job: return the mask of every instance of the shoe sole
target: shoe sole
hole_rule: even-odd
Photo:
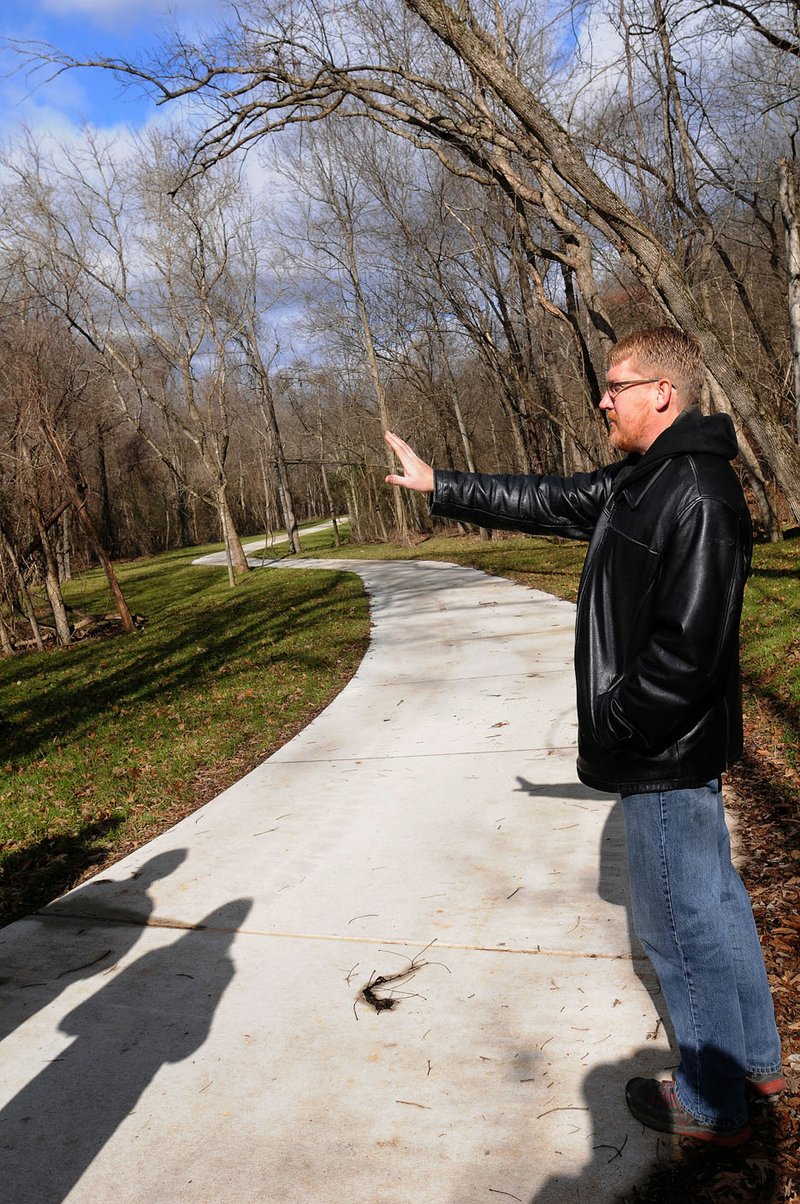
[[[753,1102],[775,1102],[780,1098],[786,1087],[785,1078],[779,1077],[764,1083],[757,1083],[747,1079],[745,1085],[746,1093]]]
[[[739,1147],[747,1143],[752,1137],[752,1127],[748,1125],[732,1134],[726,1135],[718,1132],[706,1131],[661,1123],[655,1118],[646,1119],[634,1112],[633,1115],[644,1125],[654,1130],[668,1134],[702,1142],[719,1147],[731,1149]]]
[[[690,1139],[702,1141],[717,1147],[732,1149],[738,1148],[748,1142],[752,1137],[752,1127],[748,1124],[745,1128],[730,1136],[726,1136],[716,1133],[706,1133],[693,1131],[682,1133],[678,1130],[678,1135],[686,1137]]]

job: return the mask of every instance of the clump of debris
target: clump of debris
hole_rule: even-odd
[[[70,644],[80,642],[107,639],[123,634],[125,630],[122,619],[117,612],[98,614],[73,611],[70,624]],[[64,641],[59,639],[55,626],[38,620],[36,634],[32,630],[29,622],[25,619],[19,619],[15,626],[8,653],[17,654],[49,650],[64,646]],[[135,629],[140,630],[146,626],[147,618],[139,613],[131,616]]]

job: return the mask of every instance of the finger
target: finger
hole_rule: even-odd
[[[385,432],[385,438],[387,442],[397,454],[404,452],[408,455],[413,457],[415,454],[408,444],[392,432]]]

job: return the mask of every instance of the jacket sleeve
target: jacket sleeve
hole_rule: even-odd
[[[434,469],[434,491],[431,497],[430,513],[435,516],[447,517],[488,527],[583,540],[589,540],[612,488],[617,472],[624,465],[620,462],[590,473],[564,477],[552,475],[491,475]]]
[[[621,678],[596,700],[597,742],[609,751],[627,746],[646,751],[661,751],[692,730],[712,700],[725,693],[732,672],[738,672],[739,627],[744,587],[749,568],[751,545],[750,522],[724,501],[700,496],[681,513],[662,557],[662,566],[654,585],[651,632],[645,648],[626,666]]]

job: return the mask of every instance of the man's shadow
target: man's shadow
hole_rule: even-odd
[[[630,1161],[631,1147],[638,1147],[641,1162],[641,1144],[631,1140],[645,1129],[628,1111],[624,1096],[626,1082],[634,1076],[659,1077],[680,1062],[676,1041],[658,980],[635,935],[628,887],[624,813],[618,797],[608,814],[600,840],[598,895],[607,902],[625,908],[627,941],[637,976],[647,991],[657,1012],[652,1033],[647,1034],[654,1044],[642,1047],[626,1059],[593,1067],[583,1082],[583,1095],[592,1120],[592,1159],[575,1174],[551,1177],[525,1204],[562,1204],[566,1200],[591,1198],[599,1204],[622,1204],[627,1200],[685,1201],[693,1199],[694,1188],[713,1191],[701,1198],[714,1200],[713,1177],[722,1174],[740,1201],[763,1201],[769,1198],[768,1184],[748,1181],[747,1158],[770,1158],[776,1141],[776,1117],[771,1107],[762,1105],[753,1110],[754,1139],[740,1150],[717,1149],[704,1143],[684,1141],[676,1159],[674,1138],[647,1131],[653,1148],[653,1161],[635,1176],[620,1175],[616,1160]],[[517,779],[532,794],[581,799],[609,798],[576,783],[542,787]],[[671,1048],[667,1055],[658,1037],[662,1026]],[[613,1185],[628,1181],[624,1191]]]
[[[646,1130],[622,1104],[625,1082],[636,1075],[661,1077],[658,1051],[651,1047],[638,1049],[630,1058],[594,1067],[584,1079],[583,1094],[592,1119],[592,1159],[575,1174],[552,1175],[525,1204],[560,1204],[573,1200],[593,1200],[597,1204],[625,1204],[630,1201],[688,1204],[698,1199],[726,1204],[734,1199],[742,1204],[763,1204],[774,1199],[775,1165],[769,1166],[776,1143],[777,1125],[775,1113],[767,1104],[751,1110],[755,1136],[739,1149],[728,1150],[688,1139],[679,1140],[648,1130],[647,1141],[652,1144],[653,1156],[649,1166],[642,1166],[639,1136]],[[641,1168],[638,1173],[623,1172],[634,1151]]]
[[[178,940],[144,954],[66,1016],[59,1029],[76,1038],[61,1055],[44,1067],[0,1113],[0,1161],[3,1198],[18,1204],[60,1204],[135,1105],[161,1067],[185,1059],[204,1044],[217,1006],[235,972],[229,949],[251,906],[250,899],[237,899],[211,913],[197,927],[184,933]]]
[[[624,909],[626,928],[625,950],[630,952],[634,971],[650,997],[657,1014],[653,1025],[652,1038],[655,1042],[663,1027],[671,1046],[675,1049],[674,1034],[659,982],[635,934],[628,886],[624,815],[621,800],[617,797],[607,816],[600,839],[597,892],[599,897],[606,902]],[[548,785],[537,785],[518,775],[518,789],[536,797],[608,802],[612,796],[596,791],[577,782]]]
[[[598,894],[601,899],[624,909],[627,932],[627,945],[631,955],[634,970],[640,982],[650,996],[657,1015],[650,1039],[655,1041],[663,1027],[672,1050],[677,1049],[670,1018],[657,977],[635,934],[629,890],[625,836],[624,812],[621,800],[617,798],[607,817],[601,836],[598,881]],[[679,1060],[677,1053],[674,1060],[676,1066]]]
[[[65,989],[82,980],[106,972],[129,951],[139,939],[154,909],[148,890],[153,884],[175,872],[186,859],[186,849],[176,849],[156,855],[134,871],[129,880],[96,879],[54,903],[34,917],[25,917],[0,933],[0,1043],[31,1017],[54,1001]],[[49,917],[68,916],[77,918],[51,923]]]

